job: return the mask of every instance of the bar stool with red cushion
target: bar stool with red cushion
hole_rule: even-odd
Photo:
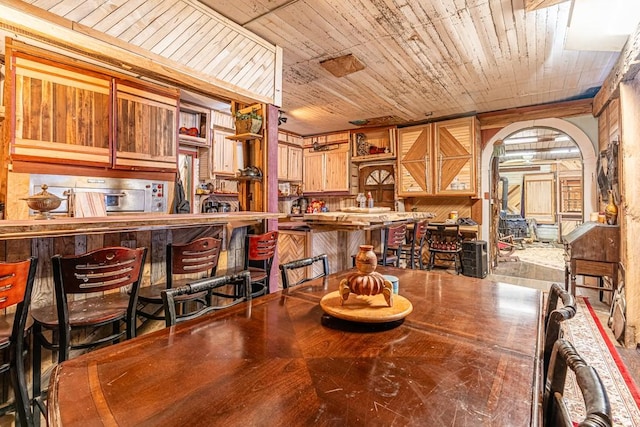
[[[417,264],[421,270],[424,268],[422,254],[426,239],[428,220],[422,220],[415,223],[413,229],[412,236],[409,242],[403,243],[400,247],[400,259],[405,261],[408,266],[413,270]]]
[[[147,319],[165,320],[165,314],[156,315],[157,311],[162,310],[163,302],[160,292],[175,287],[179,287],[198,279],[215,276],[217,269],[222,244],[222,240],[211,237],[203,237],[187,243],[172,243],[166,246],[166,282],[140,288],[138,299],[139,307],[136,314]],[[189,300],[204,306],[211,306],[210,295],[204,292],[196,296],[176,296],[175,301],[182,308],[177,317],[189,314],[183,301]],[[149,312],[149,306],[158,308],[153,312]]]
[[[33,370],[33,396],[38,407],[45,413],[41,398],[41,347],[58,352],[58,364],[70,358],[70,351],[78,349],[88,350],[98,346],[117,342],[124,336],[127,340],[136,336],[136,310],[139,288],[146,256],[147,248],[130,249],[123,247],[106,247],[79,255],[52,256],[52,264],[56,304],[32,310],[31,314],[34,321]],[[83,340],[71,339],[72,331],[88,328],[95,328],[111,325],[111,332],[104,336],[92,329]],[[53,332],[51,341],[44,334],[44,330]]]
[[[400,225],[387,227],[385,230],[385,236],[383,244],[383,249],[381,253],[376,253],[378,260],[378,264],[386,266],[390,265],[399,267],[401,247],[406,243],[406,232],[407,228],[405,223]]]
[[[33,425],[33,419],[31,410],[24,365],[24,357],[25,347],[24,342],[27,326],[28,313],[36,271],[37,260],[34,256],[25,261],[0,263],[0,309],[5,310],[5,314],[0,316],[0,350],[9,349],[9,360],[0,365],[0,373],[9,372],[14,393],[14,404],[3,405],[0,412],[4,413],[14,408],[17,415],[16,425],[29,426]],[[15,307],[15,312],[6,314],[6,309]]]
[[[251,234],[247,235],[246,242],[245,258],[244,269],[249,271],[250,275],[251,288],[251,298],[258,296],[269,294],[269,284],[272,266],[277,247],[278,235],[278,231],[272,231],[263,234],[255,235]]]

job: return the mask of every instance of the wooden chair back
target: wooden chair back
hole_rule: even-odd
[[[297,285],[319,278],[327,276],[329,272],[328,258],[326,254],[322,254],[313,257],[309,257],[292,261],[281,265],[279,267],[281,271],[283,289],[287,289],[288,287]],[[322,265],[322,269],[320,273],[314,274],[310,277],[306,275],[302,275],[302,278],[296,281],[292,281],[290,275],[295,270],[299,270],[306,267],[311,267],[318,264]]]
[[[611,406],[603,383],[595,370],[584,361],[569,341],[560,339],[555,342],[550,363],[549,375],[546,381],[543,399],[543,426],[554,427],[564,426],[569,427],[576,425],[584,426],[603,427],[612,426]],[[584,400],[586,411],[586,416],[582,422],[574,424],[564,400],[563,396],[568,369],[574,372],[576,379]]]
[[[223,309],[251,299],[250,284],[250,275],[248,271],[244,271],[236,275],[228,276],[221,276],[201,279],[180,287],[163,290],[161,294],[163,300],[166,326],[169,327],[181,322],[199,317],[210,312]],[[215,289],[223,287],[229,285],[237,286],[244,291],[243,297],[235,298],[231,303],[224,305],[207,305],[198,310],[182,316],[177,316],[176,309],[176,302],[175,298],[179,296],[191,296],[195,299],[204,292],[210,292]],[[188,299],[182,298],[182,302]],[[210,301],[211,297],[206,300]]]
[[[247,261],[268,261],[273,260],[277,247],[278,233],[276,230],[262,234],[256,235],[249,234],[247,237],[247,248],[246,255]]]
[[[167,245],[167,254],[166,258],[167,272],[166,287],[169,289],[173,287],[174,275],[184,275],[202,273],[206,272],[209,277],[215,276],[217,268],[222,245],[222,240],[211,237],[203,237],[187,243],[181,244],[174,243]]]
[[[461,245],[461,237],[458,224],[436,224],[432,223],[427,225],[427,239],[430,251],[445,252],[457,252],[462,250]]]
[[[15,262],[0,262],[0,309],[15,307],[15,311],[11,314],[5,314],[11,325],[11,329],[7,337],[4,330],[0,339],[0,349],[9,348],[10,353],[6,362],[0,365],[0,372],[10,372],[11,382],[14,389],[14,404],[18,418],[15,425],[33,425],[33,421],[24,365],[25,331],[37,265],[37,258],[31,257],[27,260]]]
[[[550,286],[544,320],[545,333],[543,363],[543,378],[547,378],[551,356],[555,342],[562,337],[562,332],[561,323],[566,320],[573,318],[575,316],[577,308],[575,300],[573,296],[562,288],[559,284],[555,283]],[[558,301],[562,301],[562,306],[558,308]]]

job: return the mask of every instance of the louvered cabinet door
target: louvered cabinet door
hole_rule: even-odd
[[[397,169],[398,179],[398,192],[399,196],[411,197],[429,195],[433,194],[432,149],[432,125],[428,124],[398,129],[398,165]]]
[[[476,118],[469,117],[434,123],[435,181],[435,195],[476,195],[477,184],[476,179]]]

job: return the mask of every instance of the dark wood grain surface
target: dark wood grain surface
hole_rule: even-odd
[[[537,290],[444,273],[378,267],[379,272],[399,277],[399,293],[413,302],[414,311],[403,320],[385,324],[357,324],[324,316],[318,302],[324,294],[336,290],[346,271],[241,305],[74,358],[56,367],[52,374],[49,395],[51,425],[118,425],[122,426],[227,425],[322,425],[510,426],[539,425],[541,304],[543,295]]]

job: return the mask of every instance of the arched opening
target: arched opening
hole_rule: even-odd
[[[583,221],[596,206],[594,185],[596,162],[595,147],[585,132],[572,123],[561,119],[546,119],[511,124],[500,131],[488,142],[482,153],[482,195],[484,193],[482,235],[490,246],[488,254],[494,254],[489,263],[495,263],[498,253],[491,245],[503,246],[492,239],[493,235],[500,236],[498,224],[505,227],[505,221],[498,221],[496,214],[527,221],[527,227],[533,221],[544,240],[561,241],[561,236]],[[503,141],[505,150],[498,167],[501,184],[506,183],[507,189],[504,193],[505,205],[495,209],[491,201],[502,204],[502,187],[492,185],[492,165],[494,142]],[[492,192],[501,191],[500,197],[496,197]]]

